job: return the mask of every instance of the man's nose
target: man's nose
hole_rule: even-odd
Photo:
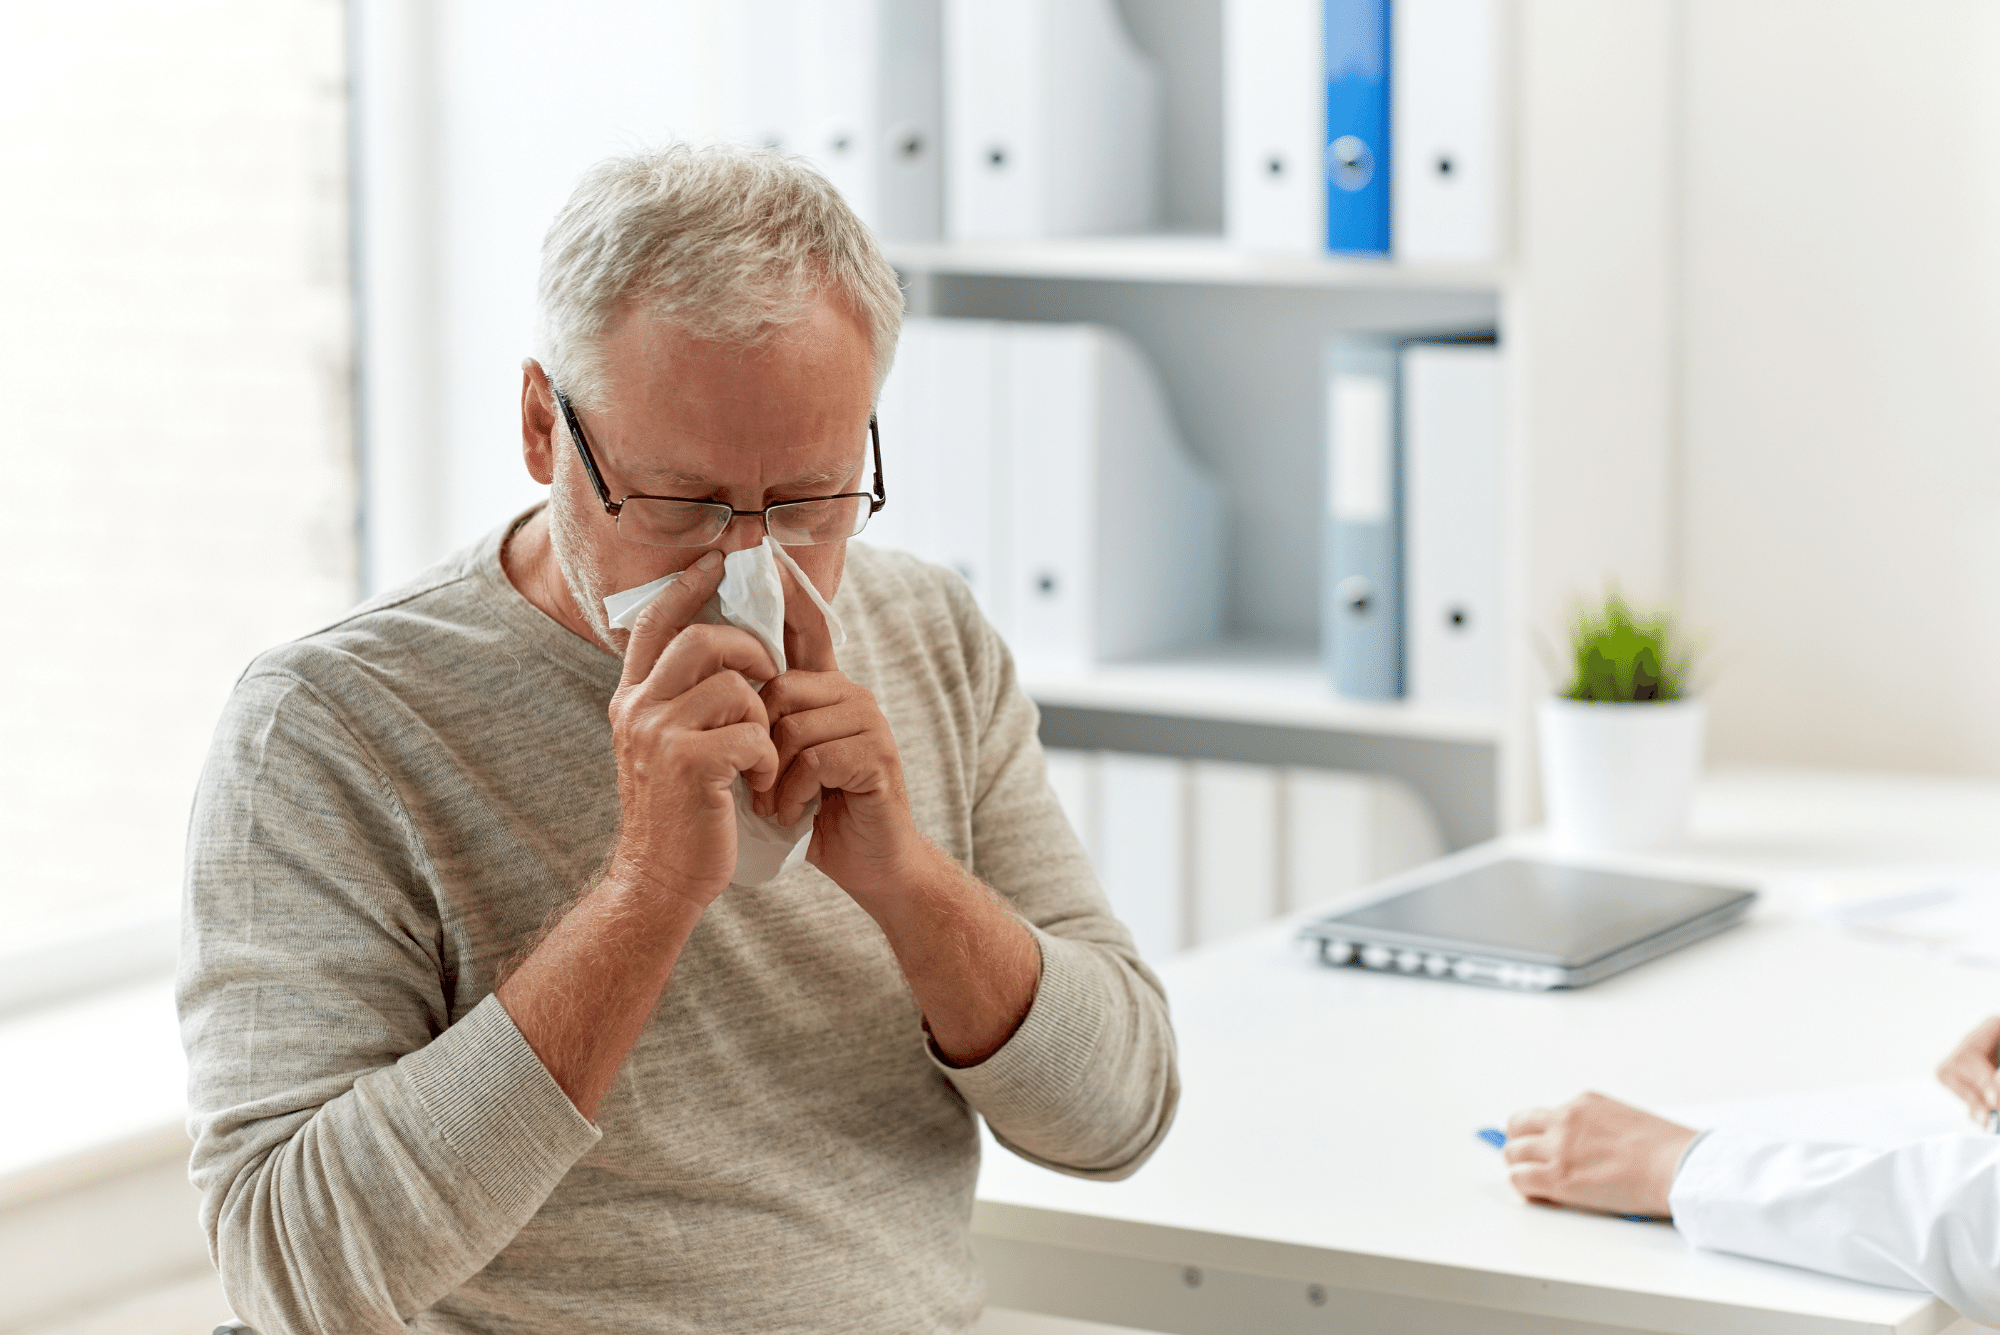
[[[765,522],[762,513],[736,514],[723,534],[714,545],[717,550],[727,554],[757,546],[762,542],[765,535]]]

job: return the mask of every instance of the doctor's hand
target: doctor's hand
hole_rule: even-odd
[[[759,793],[773,785],[780,770],[764,703],[750,683],[776,677],[776,664],[757,637],[734,627],[692,623],[695,616],[721,583],[722,558],[710,551],[650,603],[634,627],[626,647],[622,677],[609,708],[620,795],[621,829],[606,873],[630,885],[705,908],[728,886],[736,858],[736,820],[732,785],[739,773]]]
[[[770,738],[776,749],[778,781],[752,803],[756,811],[788,825],[798,820],[814,796],[821,798],[807,859],[853,896],[895,884],[931,847],[916,829],[896,744],[888,722],[871,692],[841,673],[823,615],[796,587],[791,572],[785,572],[787,670],[765,687],[762,700],[770,721]]]
[[[1937,1077],[1945,1087],[1965,1102],[1972,1119],[1983,1124],[1989,1111],[2000,1107],[2000,1078],[1996,1078],[1996,1048],[2000,1048],[2000,1017],[1992,1017],[1975,1027],[1938,1068]]]
[[[1623,1215],[1670,1216],[1669,1194],[1680,1159],[1697,1132],[1596,1093],[1586,1093],[1556,1109],[1535,1109],[1516,1114],[1507,1124],[1504,1154],[1513,1187],[1530,1201]]]

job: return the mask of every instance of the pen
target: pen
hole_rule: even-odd
[[[1987,1111],[1985,1122],[1985,1129],[1988,1134],[2000,1134],[2000,1107]]]

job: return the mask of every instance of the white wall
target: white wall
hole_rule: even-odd
[[[1713,760],[1851,765],[2000,774],[2000,413],[2000,6],[1978,0],[1688,0],[1685,7],[1681,328],[1683,515],[1679,538],[1682,590],[1691,622],[1712,638]]]
[[[368,583],[381,590],[484,533],[543,495],[520,462],[519,399],[522,359],[532,353],[535,290],[542,234],[587,167],[606,157],[679,139],[755,135],[733,110],[745,91],[725,76],[742,67],[737,52],[783,27],[762,19],[763,0],[727,5],[671,0],[356,0],[358,36],[363,197],[363,360],[371,390],[364,436],[371,479]],[[437,496],[435,509],[413,510],[404,501],[416,491]],[[427,152],[409,151],[425,124],[431,132]]]
[[[1569,600],[1614,579],[1639,596],[1676,600],[1709,649],[1714,764],[1820,764],[2000,774],[2000,708],[1989,706],[1991,664],[2000,660],[2000,72],[2000,7],[1982,0],[1518,0],[1514,98],[1517,132],[1514,299],[1504,319],[1517,374],[1516,428],[1534,443],[1520,511],[1527,521],[1515,583],[1529,635],[1559,643]],[[1551,684],[1543,658],[1523,643],[1519,676],[1531,695]],[[1532,811],[1526,746],[1508,788],[1516,818]],[[1570,496],[1625,496],[1626,504],[1565,503]]]
[[[1573,602],[1615,584],[1637,597],[1660,598],[1672,593],[1675,516],[1674,288],[1675,0],[1517,0],[1511,57],[1514,161],[1512,269],[1501,329],[1511,368],[1507,412],[1523,465],[1514,469],[1508,601],[1517,626],[1510,669],[1515,743],[1506,747],[1501,799],[1506,827],[1517,827],[1539,818],[1532,700],[1558,686],[1560,644]]]

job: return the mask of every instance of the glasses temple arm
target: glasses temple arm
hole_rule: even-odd
[[[886,503],[886,493],[884,484],[880,445],[879,430],[876,417],[871,413],[869,427],[872,451],[874,474],[873,497],[871,501],[870,515],[878,512]]]
[[[551,377],[549,384],[564,421],[567,431],[577,449],[595,493],[608,514],[617,516],[623,504],[613,502],[580,426],[565,395]]]

